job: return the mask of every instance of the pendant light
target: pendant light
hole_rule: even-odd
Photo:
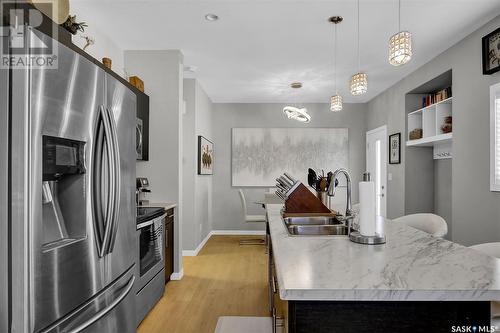
[[[350,86],[350,90],[351,94],[355,96],[363,94],[367,92],[367,85],[368,85],[366,73],[360,72],[360,4],[359,0],[357,2],[357,46],[358,68],[358,73],[351,77]]]
[[[412,54],[412,36],[410,32],[406,31],[401,31],[401,0],[398,0],[398,30],[399,32],[392,36],[389,41],[389,63],[394,66],[399,66],[403,65],[407,63],[411,60]]]
[[[286,106],[283,108],[283,112],[287,117],[289,119],[293,119],[299,121],[299,122],[308,123],[311,121],[311,116],[307,113],[307,109],[304,107],[301,108],[297,106]],[[302,83],[300,82],[294,82],[289,85],[293,89],[298,89],[302,88]]]
[[[342,110],[343,106],[342,97],[338,94],[337,77],[337,24],[341,23],[344,19],[340,16],[334,16],[329,19],[330,22],[335,24],[334,29],[334,73],[335,95],[331,96],[330,104],[330,110],[334,112],[338,112]]]

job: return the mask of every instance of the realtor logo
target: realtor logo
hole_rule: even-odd
[[[5,68],[20,69],[24,68],[53,69],[57,69],[57,25],[49,25],[54,27],[51,33],[54,38],[51,38],[37,31],[44,21],[44,16],[41,12],[48,13],[52,13],[51,17],[56,17],[54,11],[58,9],[51,0],[47,0],[47,2],[37,2],[37,9],[30,4],[24,2],[14,1],[2,1],[0,9],[0,14],[3,23],[0,32],[1,43],[0,46],[0,68]]]

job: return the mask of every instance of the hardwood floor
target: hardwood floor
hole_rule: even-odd
[[[267,257],[264,246],[252,245],[239,246],[239,241],[243,236],[212,236],[196,257],[184,257],[184,275],[181,281],[172,281],[167,284],[164,296],[138,327],[138,333],[191,333],[213,333],[219,316],[269,316],[267,298]]]

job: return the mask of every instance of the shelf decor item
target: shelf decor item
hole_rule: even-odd
[[[441,129],[442,133],[451,133],[452,131],[452,116],[448,116],[444,118],[444,124],[441,125]]]
[[[368,86],[367,78],[367,74],[360,71],[360,13],[360,5],[358,0],[357,3],[357,47],[358,69],[358,73],[354,74],[351,78],[350,85],[350,91],[352,95],[356,96],[361,95],[367,92],[367,84]]]
[[[401,162],[401,133],[396,133],[389,136],[389,164],[400,164]]]
[[[342,110],[343,106],[342,97],[338,94],[337,77],[337,24],[341,23],[344,19],[340,16],[333,16],[328,20],[332,23],[334,23],[334,40],[335,38],[334,45],[334,76],[335,94],[331,98],[330,110],[334,112],[338,112]]]
[[[390,37],[389,44],[389,63],[394,66],[399,66],[403,65],[407,63],[411,60],[412,54],[412,36],[410,32],[401,30],[401,0],[398,0],[398,30],[399,32]]]
[[[500,70],[500,28],[499,28],[482,38],[482,51],[483,75],[490,75]]]
[[[214,153],[214,147],[213,143],[209,140],[202,136],[198,136],[198,175],[213,175]]]
[[[142,92],[144,92],[144,82],[137,76],[132,76],[130,77],[129,78],[129,83],[136,87],[136,88]]]
[[[423,132],[421,128],[419,128],[412,130],[409,134],[409,138],[410,140],[414,140],[421,139],[423,135]]]
[[[109,58],[105,57],[101,59],[103,60],[102,61],[103,65],[109,69],[113,68],[112,67],[112,60]]]
[[[86,27],[89,26],[84,22],[76,22],[76,15],[70,16],[72,15],[69,15],[66,20],[66,21],[61,24],[61,26],[72,34],[75,35],[79,32],[84,32]]]

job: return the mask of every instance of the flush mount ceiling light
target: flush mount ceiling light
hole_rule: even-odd
[[[334,75],[335,95],[331,96],[330,103],[330,110],[334,112],[338,112],[342,110],[343,107],[342,98],[338,93],[337,84],[337,24],[341,23],[344,19],[340,16],[334,16],[329,19],[330,22],[335,24],[334,29]]]
[[[286,106],[283,108],[283,112],[287,117],[289,119],[293,119],[301,122],[308,123],[311,121],[311,116],[307,113],[307,109],[305,107],[301,108],[296,106]],[[293,89],[299,89],[303,86],[301,82],[294,82],[289,85]]]
[[[205,15],[205,19],[208,21],[217,21],[219,18],[216,14],[210,13]]]
[[[394,66],[399,66],[403,65],[407,63],[411,60],[412,54],[412,36],[410,32],[406,31],[401,31],[401,0],[398,0],[398,33],[390,37],[389,44],[389,63]]]
[[[367,77],[366,73],[362,73],[360,70],[360,9],[359,0],[357,2],[357,45],[358,67],[358,73],[351,77],[350,86],[350,90],[351,94],[355,96],[363,94],[367,92]]]

